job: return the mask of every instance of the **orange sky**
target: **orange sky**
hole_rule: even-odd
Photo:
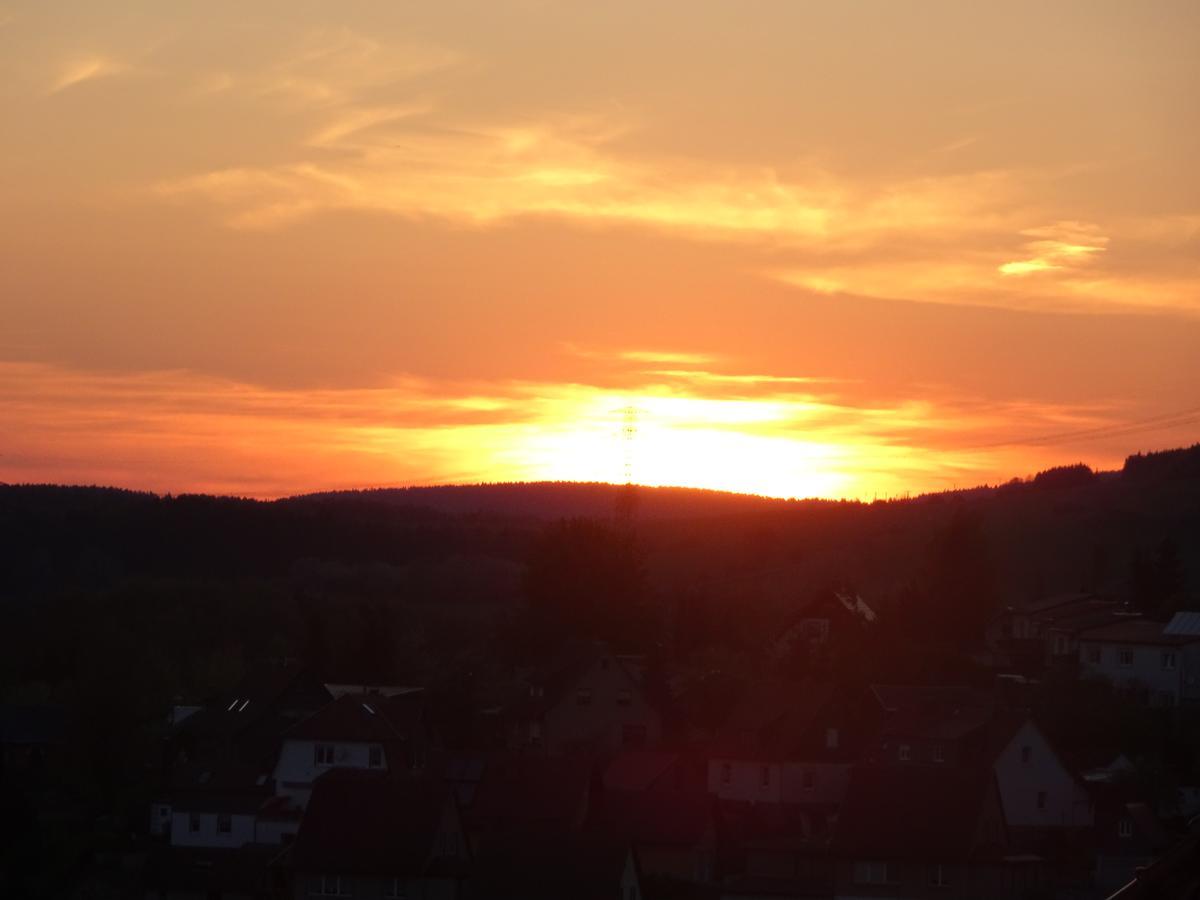
[[[1001,480],[1076,460],[1115,467],[1127,452],[1196,442],[1200,430],[1200,7],[1194,2],[888,2],[475,2],[32,2],[0,3],[0,480],[87,483],[270,496],[335,487],[520,479],[622,480],[628,455],[636,480],[799,496],[886,496]],[[637,407],[637,436],[622,440],[623,408]]]

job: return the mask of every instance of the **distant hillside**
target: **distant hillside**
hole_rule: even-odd
[[[279,501],[284,504],[327,503],[355,503],[367,500],[412,509],[426,509],[452,515],[480,514],[549,519],[576,517],[602,518],[611,516],[628,489],[624,486],[605,483],[550,482],[531,482],[397,488],[316,493]],[[656,519],[728,514],[768,509],[798,503],[772,498],[703,489],[637,487],[635,509],[639,517]],[[810,504],[823,501],[803,501]]]
[[[959,509],[980,521],[998,602],[1010,602],[1051,592],[1086,589],[1126,597],[1133,589],[1134,571],[1158,554],[1169,553],[1181,571],[1182,590],[1200,602],[1200,444],[1190,448],[1130,456],[1120,472],[1095,473],[1083,465],[1062,467],[1002,485],[877,503],[778,500],[712,491],[639,487],[632,524],[646,552],[652,582],[663,590],[737,591],[762,603],[785,603],[823,583],[853,584],[878,599],[894,597],[925,576],[932,549]],[[451,564],[484,572],[521,565],[531,540],[547,521],[565,517],[613,519],[625,487],[603,484],[537,483],[412,488],[315,494],[271,502],[204,496],[167,497],[103,488],[0,485],[0,599],[62,589],[103,587],[131,577],[210,579],[298,577],[314,565],[420,571],[422,589],[443,597],[434,584]]]

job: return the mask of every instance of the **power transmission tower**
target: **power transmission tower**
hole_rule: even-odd
[[[634,460],[635,440],[638,428],[638,419],[639,409],[631,404],[619,410],[622,415],[621,433],[623,449],[623,469],[625,484],[615,499],[615,516],[618,521],[627,524],[632,522],[637,504],[637,487],[634,481]]]

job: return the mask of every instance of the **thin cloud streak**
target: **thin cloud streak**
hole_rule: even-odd
[[[832,400],[783,376],[735,380],[739,393],[705,393],[709,373],[683,371],[672,381],[647,381],[622,391],[585,384],[515,382],[483,385],[400,377],[373,388],[289,390],[271,389],[188,372],[94,373],[37,364],[0,363],[0,427],[9,438],[0,462],[0,478],[9,481],[99,482],[164,491],[215,491],[270,497],[328,488],[459,481],[533,480],[622,481],[624,409],[638,410],[633,473],[638,483],[716,488],[777,496],[871,497],[947,488],[966,479],[991,482],[1057,458],[1053,448],[979,448],[981,435],[1010,433],[1017,422],[1029,430],[1095,425],[1106,420],[1036,403],[1005,406],[952,398],[867,406]]]

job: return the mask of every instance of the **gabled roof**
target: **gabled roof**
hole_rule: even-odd
[[[908,858],[949,862],[988,855],[1001,847],[990,847],[979,841],[980,825],[990,804],[998,804],[995,781],[990,766],[950,767],[859,766],[854,769],[833,833],[831,848],[836,854],[887,859]]]
[[[714,798],[704,791],[673,790],[650,794],[634,793],[607,795],[590,823],[589,832],[620,845],[694,848],[711,839],[714,832]]]
[[[1164,635],[1177,635],[1200,636],[1200,611],[1181,611],[1175,613],[1164,629]]]
[[[203,739],[236,737],[258,723],[267,716],[280,713],[279,705],[287,693],[304,678],[310,679],[315,690],[324,691],[323,687],[308,670],[294,664],[266,662],[252,666],[235,689],[217,701],[183,720],[178,727],[179,731]]]
[[[569,830],[579,825],[586,808],[592,771],[591,761],[577,757],[548,757],[529,755],[513,755],[494,759],[489,762],[475,793],[474,801],[466,817],[472,829],[491,830]]]
[[[796,753],[813,740],[816,730],[820,728],[833,699],[833,690],[829,684],[776,680],[761,682],[750,687],[740,705],[736,708],[715,742],[714,756],[748,753],[776,758],[786,758]]]
[[[361,770],[333,769],[322,775],[316,782],[293,847],[291,864],[302,871],[372,874],[399,876],[420,874],[428,870],[434,859],[435,840],[445,815],[453,815],[453,805],[447,789],[437,781],[415,779]]]
[[[223,759],[215,762],[197,762],[176,766],[172,772],[166,795],[174,811],[195,812],[254,813],[271,794],[273,787],[268,775],[254,768],[232,760]]]
[[[291,740],[323,740],[365,743],[414,740],[420,737],[424,706],[422,695],[405,694],[391,697],[381,697],[347,694],[327,704],[315,713],[286,731],[284,737]]]

